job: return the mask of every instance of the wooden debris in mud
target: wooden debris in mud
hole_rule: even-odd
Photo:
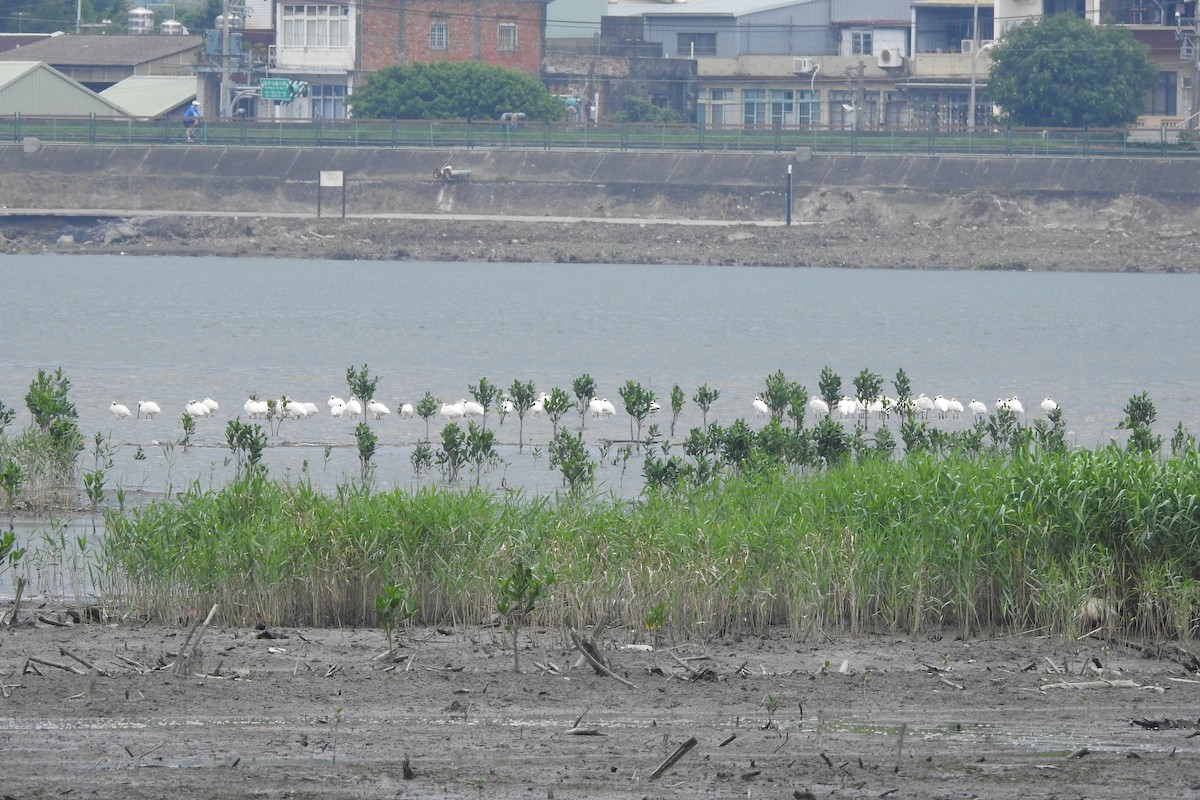
[[[16,577],[15,592],[13,608],[7,619],[2,615],[0,615],[0,627],[11,627],[18,623],[18,617],[23,593],[27,580],[23,577]]]
[[[617,675],[600,661],[593,653],[599,651],[591,640],[585,642],[574,629],[569,628],[568,633],[575,647],[592,667],[596,673],[612,678],[632,689],[638,688],[635,684]]]
[[[1149,685],[1143,685],[1127,679],[1115,680],[1101,680],[1090,681],[1072,681],[1043,685],[1039,690],[1056,689],[1094,689],[1103,688],[1132,689],[1141,689],[1149,691],[1164,692],[1165,688]]]
[[[658,778],[672,767],[691,749],[698,744],[698,740],[694,736],[681,745],[651,773],[648,780],[652,781]]]
[[[204,634],[219,610],[219,604],[214,604],[203,622],[198,625],[193,625],[187,633],[184,642],[177,655],[172,672],[176,674],[191,674],[200,666],[199,647]]]
[[[1196,720],[1172,719],[1167,718],[1161,719],[1136,718],[1131,720],[1131,724],[1136,725],[1144,729],[1149,730],[1190,729],[1196,730],[1200,728],[1200,719]],[[1194,733],[1190,736],[1200,735],[1200,733]]]

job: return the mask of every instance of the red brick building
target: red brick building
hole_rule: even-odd
[[[543,52],[547,0],[375,0],[359,5],[359,70],[370,72],[392,65],[425,62],[474,60],[523,72],[536,77],[540,74]]]

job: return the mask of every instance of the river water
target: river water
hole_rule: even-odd
[[[196,480],[215,486],[229,475],[224,429],[251,393],[324,403],[331,394],[347,397],[346,367],[365,364],[382,378],[377,396],[394,410],[429,391],[446,402],[463,398],[482,375],[504,387],[519,379],[547,391],[588,372],[620,411],[618,388],[631,378],[654,390],[667,410],[655,419],[665,433],[670,424],[668,392],[678,382],[690,399],[677,426],[678,439],[701,418],[690,398],[702,382],[722,392],[709,417],[726,425],[739,416],[761,426],[750,405],[767,375],[779,369],[814,393],[825,364],[842,376],[847,393],[863,367],[890,379],[903,367],[917,392],[986,402],[1017,394],[1034,420],[1046,395],[1061,403],[1074,442],[1091,448],[1114,437],[1127,398],[1146,390],[1158,407],[1157,431],[1167,437],[1177,421],[1200,432],[1200,280],[1188,275],[841,270],[674,266],[368,262],[201,258],[4,256],[0,265],[0,401],[20,411],[9,435],[30,423],[23,396],[38,368],[64,368],[86,437],[101,431],[116,448],[108,484],[155,493]],[[306,474],[325,487],[358,473],[353,422],[322,415],[284,423],[265,459],[275,474]],[[415,477],[408,459],[426,424],[394,414],[372,424],[380,442],[375,481],[381,488],[441,482],[440,475]],[[485,479],[536,492],[554,491],[560,483],[541,450],[516,451],[517,420],[496,426],[506,464]],[[222,404],[214,419],[200,421],[189,452],[161,446],[180,437],[183,405],[207,395]],[[614,464],[612,450],[598,474],[601,489],[637,494],[640,460]],[[108,410],[114,399],[134,410],[139,399],[154,400],[164,409],[160,418],[116,421]],[[587,422],[587,441],[629,437],[627,416]],[[545,446],[551,423],[530,417],[525,424],[525,441]],[[952,429],[969,426],[969,416],[930,423]]]

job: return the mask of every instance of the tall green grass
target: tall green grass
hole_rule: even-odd
[[[347,486],[328,496],[304,484],[275,483],[256,473],[215,492],[195,487],[179,497],[111,517],[100,563],[105,589],[146,615],[170,620],[220,601],[228,622],[309,625],[375,625],[375,596],[390,578],[407,588],[420,605],[417,623],[476,624],[494,617],[499,584],[517,560],[556,577],[551,597],[538,607],[542,625],[607,623],[638,630],[657,603],[665,604],[669,636],[682,639],[750,633],[785,624],[799,637],[827,631],[922,631],[947,627],[965,635],[994,630],[1042,630],[1061,634],[1104,623],[1114,633],[1192,637],[1200,614],[1200,458],[1194,449],[1171,460],[1109,448],[1028,457],[912,455],[900,462],[870,459],[821,471],[759,470],[696,489],[651,492],[639,501],[529,498],[435,489],[378,493]],[[1103,623],[1081,620],[1081,608],[1093,597],[1112,610]]]

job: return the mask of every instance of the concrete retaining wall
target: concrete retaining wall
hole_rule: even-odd
[[[789,154],[552,151],[246,148],[178,145],[105,147],[0,145],[0,196],[8,208],[92,209],[96,208],[261,211],[308,211],[314,206],[319,171],[342,170],[346,177],[348,210],[352,213],[500,213],[542,215],[676,217],[751,219],[780,216],[787,165],[792,164],[796,198],[830,189],[870,190],[874,194],[934,199],[979,192],[1010,196],[1036,195],[1100,199],[1124,195],[1146,196],[1167,204],[1200,205],[1200,160],[1018,157],[1006,158],[829,155],[798,159]],[[468,180],[444,181],[432,176],[449,156],[455,168],[472,171]],[[340,195],[326,189],[325,202],[340,205]]]

